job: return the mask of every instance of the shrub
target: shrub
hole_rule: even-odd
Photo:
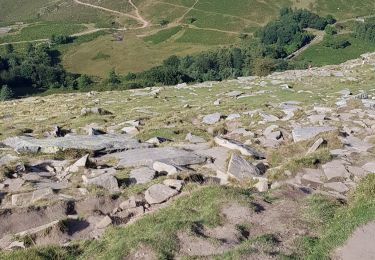
[[[0,93],[0,101],[4,101],[8,100],[12,98],[14,94],[12,90],[7,85],[3,85],[5,86],[2,86]]]

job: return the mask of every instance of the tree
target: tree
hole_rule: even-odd
[[[5,50],[6,54],[10,54],[14,52],[14,46],[11,44],[6,44],[5,46]]]
[[[255,60],[253,70],[254,74],[258,76],[266,76],[268,75],[275,70],[275,63],[273,59],[269,58],[262,58],[264,59],[259,59]]]
[[[335,27],[331,26],[327,26],[325,29],[325,33],[328,35],[333,35],[337,34],[337,31]]]
[[[0,92],[0,101],[5,101],[11,99],[14,95],[13,91],[6,85],[3,85]]]
[[[114,69],[111,69],[109,72],[108,76],[107,81],[109,84],[116,85],[121,83],[121,81],[119,77],[116,73]]]
[[[77,80],[78,89],[87,89],[93,82],[91,78],[87,75],[84,74],[80,76]]]

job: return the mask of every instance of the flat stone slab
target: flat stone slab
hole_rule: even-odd
[[[118,134],[104,134],[106,135],[89,136],[75,135],[71,135],[63,137],[54,138],[38,139],[31,137],[24,136],[12,137],[5,140],[4,144],[13,148],[18,152],[23,153],[29,152],[34,153],[40,152],[45,153],[55,153],[61,150],[72,149],[92,151],[101,151],[108,152],[120,150],[126,150],[143,148],[152,146],[149,144],[141,143],[128,135]]]
[[[227,148],[232,150],[236,150],[240,151],[242,155],[254,157],[256,159],[264,159],[265,157],[265,155],[261,152],[260,152],[253,148],[238,141],[230,139],[228,139],[220,137],[215,137],[214,139],[215,143],[219,145]]]
[[[18,157],[8,154],[5,155],[0,157],[0,166],[6,165],[19,159],[18,158]]]
[[[158,204],[166,201],[170,198],[178,194],[178,191],[167,186],[163,184],[155,184],[146,190],[145,194],[145,198],[148,203],[151,204]]]
[[[220,121],[221,117],[221,114],[219,113],[214,113],[212,114],[211,114],[204,116],[202,122],[206,124],[211,125],[216,123]]]
[[[228,169],[228,174],[238,180],[242,180],[251,179],[260,176],[260,170],[249,162],[240,156],[236,155],[238,154],[233,154],[229,162]]]
[[[328,181],[328,182],[337,181],[343,180],[349,177],[350,177],[350,175],[343,164],[344,163],[338,160],[335,160],[322,165],[322,168],[326,177]]]
[[[140,168],[139,168],[131,170],[129,177],[132,179],[134,179],[135,183],[139,184],[143,184],[149,182],[154,179],[155,175],[155,170],[151,169],[148,167],[142,167]]]
[[[362,168],[366,171],[371,173],[375,173],[375,161],[373,162],[366,163],[365,165],[362,166]]]
[[[334,191],[342,194],[348,192],[349,190],[349,189],[344,183],[340,182],[332,182],[330,183],[326,183],[322,186],[327,190]]]
[[[111,157],[119,159],[118,167],[122,168],[131,167],[147,166],[152,167],[153,163],[156,161],[171,159],[179,160],[176,158],[193,157],[197,157],[201,158],[201,157],[192,152],[177,148],[173,147],[161,147],[159,148],[148,148],[132,150],[106,155],[105,157],[109,158]]]
[[[302,176],[301,181],[302,185],[303,185],[316,189],[322,187],[324,183],[322,180],[324,177],[324,176],[321,170],[317,169],[312,169],[304,168],[303,171],[304,175]]]
[[[336,130],[337,129],[335,127],[323,126],[320,127],[302,127],[293,129],[292,134],[294,142],[297,142],[307,140],[312,138],[319,134]]]
[[[85,177],[87,176],[82,176],[83,182],[84,180],[85,185],[92,185],[104,188],[111,192],[115,192],[119,190],[118,183],[116,178],[110,174],[105,174],[98,177],[90,178]]]

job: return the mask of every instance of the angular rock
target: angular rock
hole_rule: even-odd
[[[319,138],[309,149],[306,154],[306,156],[311,154],[315,152],[321,145],[325,143],[325,140],[323,138]]]
[[[181,190],[184,183],[184,181],[183,180],[171,179],[167,179],[163,181],[163,184],[175,189],[178,191],[180,191]]]
[[[251,179],[260,176],[260,170],[255,166],[250,163],[240,156],[236,154],[232,154],[231,158],[228,165],[228,169],[227,173],[232,177],[238,180],[242,180]]]
[[[349,189],[344,183],[340,182],[331,182],[329,183],[325,183],[323,186],[324,189],[337,192],[342,194],[348,192],[349,190]]]
[[[25,182],[24,180],[20,178],[15,178],[17,179],[6,179],[3,183],[7,189],[8,191],[12,192],[16,192],[20,190],[22,186]]]
[[[334,127],[322,126],[320,127],[301,127],[293,129],[292,134],[294,142],[297,142],[307,140],[312,138],[319,134],[327,132],[335,131],[337,129]]]
[[[262,179],[264,178],[260,179],[259,179],[257,183],[256,183],[254,187],[260,192],[264,192],[268,191],[269,188],[268,181],[266,178]]]
[[[131,197],[127,200],[121,203],[120,203],[119,207],[123,210],[135,208],[137,207],[137,202],[134,196]]]
[[[151,204],[159,204],[166,201],[170,198],[178,194],[178,191],[167,186],[162,184],[155,184],[146,190],[145,194],[145,198],[148,203]]]
[[[160,137],[154,137],[146,141],[146,143],[155,144],[153,145],[158,145],[162,143],[172,141],[166,138]]]
[[[350,176],[343,163],[344,162],[342,162],[338,160],[334,160],[323,165],[322,166],[323,171],[329,183],[330,182],[331,182],[343,180],[350,177]]]
[[[202,122],[209,125],[212,125],[220,121],[221,117],[221,114],[219,113],[215,113],[211,114],[204,116]]]
[[[74,164],[69,167],[68,167],[67,171],[72,173],[76,173],[82,168],[86,167],[88,160],[89,154],[87,154],[81,158],[74,163]]]
[[[185,139],[186,140],[190,142],[191,143],[204,143],[207,141],[201,137],[193,135],[194,134],[188,133]]]
[[[17,160],[19,159],[17,158],[19,157],[15,156],[9,154],[7,154],[5,155],[0,157],[0,166],[6,165]]]
[[[155,170],[151,169],[148,167],[142,167],[140,168],[139,168],[131,170],[129,177],[135,180],[135,183],[140,184],[148,183],[149,182],[155,178]]]
[[[105,174],[100,176],[92,178],[87,178],[87,177],[83,175],[82,178],[84,182],[85,185],[92,185],[104,188],[111,192],[116,192],[119,190],[118,183],[117,179],[113,176],[110,174]]]
[[[105,228],[112,224],[112,219],[108,216],[106,216],[96,224],[96,228],[101,229]]]
[[[354,178],[358,179],[357,180],[362,178],[368,175],[369,174],[371,173],[367,171],[362,168],[353,166],[348,166],[347,169],[350,174],[354,175]]]
[[[273,115],[268,114],[264,113],[260,113],[261,118],[262,117],[264,121],[269,122],[275,122],[279,120],[279,118]]]
[[[242,143],[235,140],[227,139],[220,137],[215,137],[214,139],[215,143],[219,145],[227,148],[232,150],[236,150],[240,151],[242,155],[254,157],[256,159],[265,159],[265,155],[257,150]]]
[[[4,141],[4,144],[13,148],[18,152],[24,153],[29,152],[55,153],[62,150],[71,149],[94,151],[110,152],[120,150],[126,150],[143,148],[152,146],[149,144],[139,143],[139,141],[127,135],[117,134],[105,134],[107,135],[91,136],[86,136],[74,135],[57,138],[36,139],[31,137],[21,136],[9,138]]]
[[[240,114],[236,113],[237,114],[229,114],[226,119],[227,120],[229,121],[237,119],[241,117]]]
[[[122,133],[127,134],[133,136],[138,134],[139,133],[139,129],[138,128],[134,126],[129,126],[131,127],[125,127],[121,129]]]
[[[190,152],[185,150],[172,147],[162,147],[158,148],[151,148],[131,150],[123,152],[111,154],[105,157],[109,158],[113,157],[119,159],[118,167],[122,168],[128,167],[149,166],[151,167],[155,161],[169,160],[173,159],[177,160],[186,158],[190,158],[190,163],[191,163],[195,157],[195,161],[202,160],[202,157],[195,154],[196,153]],[[174,162],[175,164],[180,165],[175,160]]]
[[[362,166],[362,170],[363,169],[368,172],[373,173],[375,173],[375,162],[369,162]]]
[[[317,169],[307,169],[307,168],[303,170],[303,175],[301,178],[301,184],[315,189],[322,187],[324,184],[323,180],[324,176],[321,170]]]
[[[49,198],[49,200],[52,194],[53,196],[53,192],[51,188],[46,188],[42,189],[36,190],[32,192],[16,194],[12,195],[12,205],[15,206],[25,206],[35,202],[39,200]]]
[[[180,169],[172,164],[166,162],[158,161],[157,161],[153,163],[153,169],[158,172],[161,173],[167,173],[168,175],[172,175],[176,174],[179,170]]]

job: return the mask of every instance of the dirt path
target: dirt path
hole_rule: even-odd
[[[46,42],[50,40],[48,39],[35,39],[37,40],[21,41],[13,42],[1,43],[0,46],[4,46],[10,44],[16,44],[29,43],[44,42]]]
[[[338,249],[333,259],[338,260],[350,260],[354,259],[369,260],[375,260],[375,221],[357,229],[342,248]]]
[[[324,31],[317,31],[313,33],[317,36],[308,44],[301,48],[289,55],[286,59],[293,59],[299,56],[300,55],[309,48],[314,45],[318,44],[323,41],[325,33]]]
[[[187,10],[176,22],[179,23],[183,20],[188,13],[194,9],[197,4],[198,4],[199,0],[196,0],[194,4],[189,8]]]
[[[136,6],[132,1],[133,0],[129,0],[129,4],[131,4],[135,9],[136,15],[133,15],[126,13],[114,10],[100,6],[95,5],[83,2],[79,0],[74,0],[75,3],[89,7],[112,13],[115,14],[128,17],[137,21],[143,24],[140,28],[144,28],[149,26],[150,23],[147,21],[140,15],[139,10]]]

